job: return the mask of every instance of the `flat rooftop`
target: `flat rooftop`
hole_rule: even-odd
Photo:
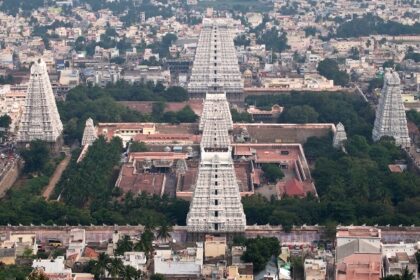
[[[337,228],[336,238],[337,237],[343,237],[343,238],[347,237],[351,237],[372,238],[381,238],[381,230],[373,227],[357,226],[351,226],[347,227],[341,227]]]

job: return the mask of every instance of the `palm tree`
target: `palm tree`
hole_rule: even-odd
[[[117,242],[117,247],[115,251],[115,254],[118,255],[123,255],[125,252],[130,251],[133,249],[133,243],[129,235],[124,235],[124,237]]]
[[[93,272],[96,278],[104,278],[106,275],[107,268],[110,261],[110,260],[109,256],[105,253],[100,253],[96,262],[95,260]]]
[[[171,237],[170,233],[172,230],[172,229],[167,223],[163,223],[158,230],[157,235],[158,238],[163,240],[165,241],[169,238]]]
[[[124,280],[140,280],[142,275],[141,276],[141,271],[136,270],[135,268],[129,265],[126,265],[123,270],[121,275],[123,279]]]
[[[124,270],[124,266],[122,260],[119,258],[112,258],[108,265],[107,270],[111,278],[117,278]]]

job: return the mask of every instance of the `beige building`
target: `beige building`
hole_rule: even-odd
[[[226,237],[218,237],[211,235],[206,235],[205,242],[205,246],[204,251],[205,255],[205,259],[217,258],[221,257],[224,258],[226,253],[227,246]]]
[[[37,254],[38,248],[36,241],[36,233],[11,233],[10,236],[0,243],[0,247],[3,249],[15,249],[15,256],[22,256],[28,254]],[[6,260],[2,260],[10,263],[13,259],[8,260],[11,255],[3,255],[0,257],[6,257]]]
[[[26,97],[26,92],[24,91],[16,90],[9,85],[0,86],[0,116],[5,114],[10,116],[12,120],[11,127],[12,131],[14,131],[17,124],[18,124],[24,108]]]
[[[305,280],[325,280],[326,278],[326,262],[320,259],[305,259],[304,266],[304,268]]]
[[[253,265],[250,263],[246,263],[244,264],[236,264],[228,267],[228,275],[227,279],[230,280],[253,280]]]
[[[406,252],[398,252],[400,253],[395,253],[393,256],[384,258],[384,272],[385,276],[398,275],[402,276],[406,268],[411,272],[413,273],[414,277],[414,279],[418,279],[418,267],[416,259],[417,258],[413,255],[409,256]]]
[[[60,85],[62,85],[72,87],[78,86],[80,82],[80,78],[79,71],[75,69],[66,69],[60,71],[60,77],[59,81]]]
[[[303,77],[266,77],[262,78],[261,83],[264,88],[283,89],[292,89],[296,90],[311,89],[322,90],[329,89],[333,89],[335,88],[333,80],[329,80],[322,76],[317,74],[308,74]]]

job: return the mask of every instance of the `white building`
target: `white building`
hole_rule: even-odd
[[[157,273],[165,275],[191,275],[200,276],[203,265],[203,243],[198,242],[196,247],[189,247],[183,250],[175,251],[168,247],[166,248],[160,248],[155,250],[154,263],[154,273]]]
[[[35,269],[40,269],[45,273],[49,280],[72,280],[72,270],[68,268],[65,267],[65,260],[64,256],[59,256],[55,259],[35,259],[33,262],[32,267]]]
[[[124,265],[127,266],[127,265],[131,266],[137,270],[142,270],[140,271],[146,272],[147,268],[146,266],[147,260],[146,256],[144,252],[126,252],[125,251],[124,256],[121,257]]]
[[[86,237],[85,230],[83,229],[71,229],[70,232],[69,244],[67,249],[66,252],[66,259],[70,258],[74,261],[78,261],[82,255],[84,250],[86,246]]]

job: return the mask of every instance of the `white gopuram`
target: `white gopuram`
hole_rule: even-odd
[[[201,99],[205,97],[207,93],[216,93],[225,92],[229,101],[241,101],[243,97],[243,82],[239,67],[237,56],[234,44],[235,31],[233,27],[233,20],[228,18],[204,18],[191,73],[190,80],[188,84],[188,91],[191,98],[197,98]]]
[[[90,145],[97,139],[97,135],[96,132],[92,118],[88,118],[86,121],[85,127],[82,139],[81,146]]]
[[[334,134],[333,143],[333,147],[338,149],[343,148],[344,144],[344,143],[347,139],[346,131],[345,130],[344,126],[340,121],[336,126],[336,130]]]
[[[231,153],[232,151],[229,132],[233,128],[231,115],[225,93],[212,93],[207,95],[204,104],[203,112],[200,122],[199,127],[202,132],[201,149],[201,158],[196,185],[195,186],[193,197],[187,217],[187,226],[188,232],[195,233],[239,233],[245,231],[246,219],[243,208]]]
[[[405,111],[401,94],[401,82],[398,73],[390,69],[386,69],[386,72],[384,76],[384,85],[381,94],[376,112],[376,116],[372,136],[373,140],[376,141],[380,140],[384,136],[389,136],[394,138],[397,145],[406,148],[410,146],[410,142]]]
[[[40,59],[33,64],[31,68],[30,77],[27,93],[25,108],[19,127],[17,141],[23,143],[28,143],[34,140],[40,140],[52,143],[56,143],[63,131],[63,127],[57,108],[46,65],[44,61]]]

